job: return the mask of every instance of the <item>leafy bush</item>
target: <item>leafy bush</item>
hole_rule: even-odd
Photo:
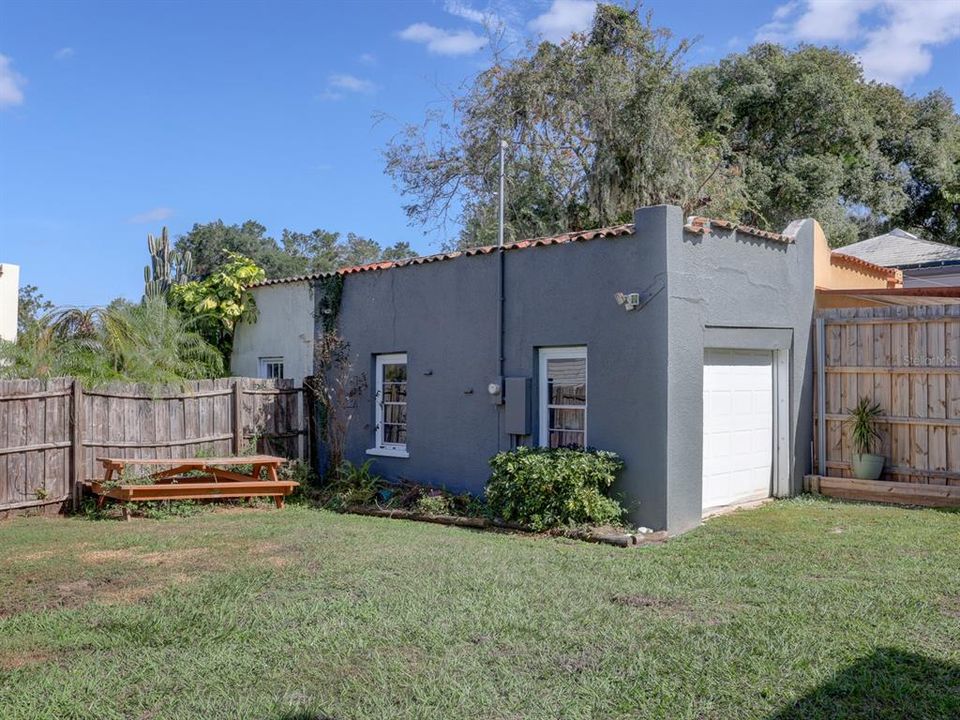
[[[414,507],[417,512],[430,515],[449,515],[453,514],[450,498],[442,494],[428,494],[419,498]]]
[[[360,465],[356,465],[345,459],[338,469],[337,478],[330,486],[331,493],[326,503],[331,509],[344,509],[353,506],[369,505],[374,502],[383,485],[383,479],[371,470],[372,458]]]
[[[490,511],[508,521],[518,522],[539,530],[560,526],[588,524],[597,525],[618,523],[625,512],[620,504],[604,494],[614,481],[623,464],[614,452],[560,448],[555,449],[521,447],[514,450],[499,453],[489,461],[493,472],[485,489]]]

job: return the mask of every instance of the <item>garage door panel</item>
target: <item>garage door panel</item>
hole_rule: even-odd
[[[707,350],[704,357],[703,507],[707,508],[749,501],[770,495],[773,464],[773,355],[770,351]]]

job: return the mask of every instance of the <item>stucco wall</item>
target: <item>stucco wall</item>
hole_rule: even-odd
[[[685,232],[680,208],[663,206],[638,210],[634,236],[505,252],[505,375],[533,379],[533,427],[527,445],[538,438],[537,349],[561,345],[585,345],[588,349],[588,444],[620,453],[626,464],[617,489],[627,501],[634,523],[680,532],[698,524],[701,516],[702,440],[702,367],[706,333],[712,328],[741,328],[735,341],[766,348],[772,339],[787,344],[793,375],[789,399],[792,487],[798,488],[806,471],[810,436],[810,326],[813,309],[814,264],[812,220],[795,226],[796,243],[787,244],[721,231],[705,236]],[[486,393],[486,385],[497,378],[496,337],[497,256],[485,255],[347,276],[344,287],[339,329],[350,341],[355,365],[373,379],[376,353],[408,353],[408,458],[374,457],[375,471],[383,475],[480,493],[488,476],[487,458],[512,443],[501,427],[501,412]],[[359,463],[374,444],[374,400],[372,387],[359,405],[347,444],[347,456]],[[630,313],[614,302],[617,292],[640,292],[648,302]]]
[[[531,379],[532,428],[522,443],[535,444],[539,436],[537,361],[539,348],[586,345],[588,357],[588,445],[620,453],[626,466],[616,489],[627,502],[633,522],[678,533],[699,523],[701,517],[703,360],[705,347],[779,347],[789,354],[792,376],[789,392],[790,489],[797,490],[808,467],[811,407],[811,323],[813,311],[815,221],[797,222],[787,230],[796,240],[791,244],[718,229],[704,236],[687,232],[680,208],[662,205],[636,211],[634,235],[505,251],[505,376]],[[383,476],[481,493],[489,476],[488,459],[517,440],[504,432],[502,407],[493,403],[485,388],[497,378],[497,257],[496,253],[345,275],[338,323],[341,334],[350,342],[354,371],[365,373],[371,386],[358,402],[347,439],[346,456],[356,464],[373,457],[375,471]],[[304,282],[257,289],[262,320],[238,333],[233,372],[254,374],[258,356],[291,353],[290,345],[301,349],[305,368],[316,317]],[[408,355],[408,458],[367,455],[375,443],[375,356],[399,351]],[[629,313],[615,301],[616,292],[640,292],[645,304]]]
[[[664,273],[666,253],[661,210],[654,208],[637,213],[638,229],[634,236],[505,252],[505,375],[535,378],[538,347],[584,345],[588,347],[588,444],[620,453],[626,464],[621,483],[634,503],[634,519],[653,525],[664,515],[666,454],[666,302],[662,292],[641,310],[627,312],[614,301],[616,291],[642,291],[654,285]],[[501,429],[501,409],[492,403],[485,387],[497,378],[497,256],[492,254],[346,276],[339,329],[350,342],[356,366],[373,378],[375,353],[407,352],[408,356],[408,459],[375,457],[374,470],[387,477],[408,479],[481,493],[489,474],[488,459],[500,450],[509,448],[511,440]],[[362,461],[374,443],[374,402],[372,388],[362,400],[349,434],[347,453],[352,461]],[[538,417],[534,409],[532,433],[524,441],[529,445],[539,436]]]
[[[862,265],[844,262],[833,254],[821,226],[814,220],[810,220],[811,243],[810,248],[813,256],[814,270],[814,287],[825,289],[848,289],[881,288],[899,286],[903,279],[890,280],[887,269],[875,269]]]
[[[666,525],[673,531],[682,531],[700,521],[702,491],[703,361],[706,335],[711,328],[740,329],[737,333],[713,333],[713,338],[729,337],[736,347],[766,349],[786,329],[792,334],[791,363],[790,426],[792,491],[798,490],[809,464],[810,422],[812,403],[812,362],[811,327],[813,312],[814,255],[812,250],[816,223],[812,219],[793,224],[789,230],[796,242],[780,243],[733,232],[716,231],[705,236],[684,232],[679,208],[666,208],[669,242],[667,286],[669,302],[668,415],[668,496]]]
[[[307,281],[255,287],[253,291],[258,310],[258,320],[254,323],[240,325],[236,331],[231,362],[231,373],[236,376],[259,377],[259,358],[264,357],[282,357],[284,362],[284,377],[293,379],[298,386],[304,377],[313,374],[314,309],[312,288]]]
[[[0,339],[12,342],[16,340],[17,334],[18,300],[19,282],[19,266],[6,263],[0,263]]]

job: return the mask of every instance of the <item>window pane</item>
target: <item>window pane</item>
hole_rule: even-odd
[[[586,404],[586,360],[582,358],[564,358],[562,359],[548,359],[547,366],[548,401],[550,404],[581,405]]]
[[[549,413],[549,430],[572,430],[583,431],[584,427],[585,410],[577,409],[558,409],[550,408]]]
[[[549,380],[562,384],[568,384],[573,385],[586,383],[586,360],[583,358],[552,358],[547,361],[547,372]]]
[[[572,446],[577,447],[584,447],[584,435],[582,432],[560,431],[551,431],[549,434],[549,446],[552,448]]]
[[[389,444],[404,444],[406,441],[406,425],[390,424],[384,424],[383,429],[383,442]]]
[[[385,383],[392,382],[405,382],[407,378],[405,364],[383,364],[383,380]]]
[[[383,417],[385,423],[400,424],[406,424],[406,404],[385,404],[383,408]]]
[[[386,402],[405,402],[406,398],[406,383],[384,383],[383,388],[383,400]]]
[[[559,405],[582,405],[586,404],[586,389],[585,385],[560,385],[552,382],[549,387],[550,398],[548,403]]]

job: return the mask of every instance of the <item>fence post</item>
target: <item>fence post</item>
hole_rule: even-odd
[[[242,412],[242,389],[239,381],[235,379],[233,383],[232,392],[233,439],[233,454],[238,457],[243,451],[244,432]]]
[[[79,510],[82,478],[84,462],[82,440],[82,417],[83,399],[82,386],[79,380],[75,379],[72,382],[70,422],[70,491],[72,499],[72,506],[74,511]]]

